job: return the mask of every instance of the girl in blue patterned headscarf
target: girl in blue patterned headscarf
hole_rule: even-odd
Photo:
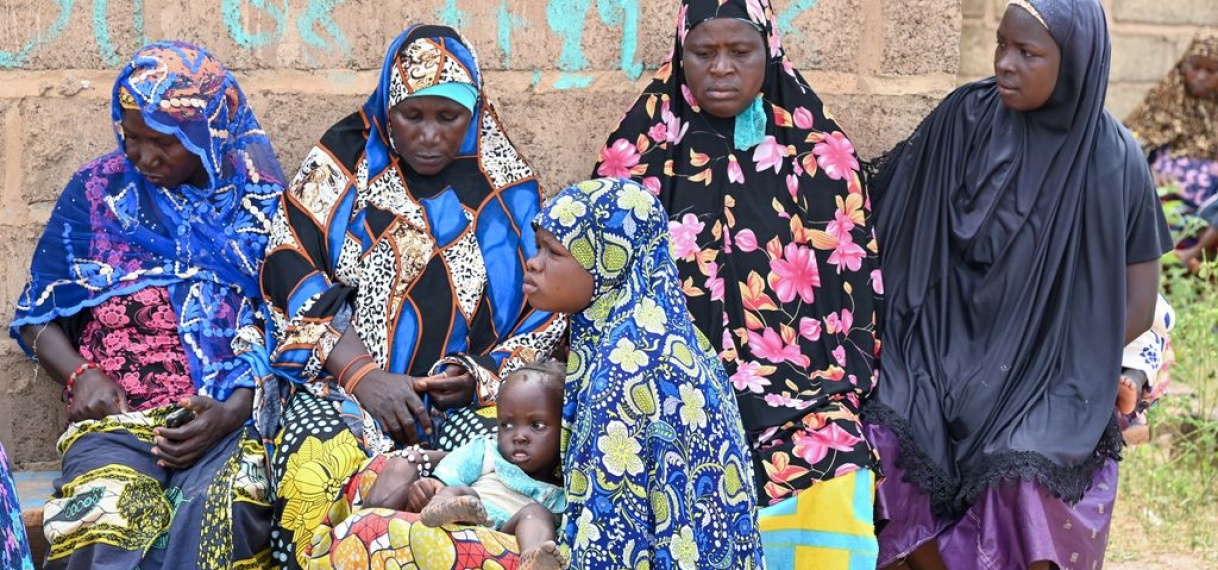
[[[562,467],[569,505],[560,535],[572,551],[570,568],[762,568],[751,464],[735,397],[728,379],[706,338],[693,326],[670,252],[666,213],[645,187],[631,181],[600,179],[565,188],[538,217],[539,254],[529,261],[526,282],[531,304],[547,310],[557,291],[579,280],[554,278],[553,268],[572,258],[593,277],[590,305],[571,316],[571,348],[563,415],[566,442]]]
[[[65,383],[71,423],[59,442],[64,474],[47,506],[44,528],[51,545],[47,568],[89,565],[93,568],[166,568],[256,565],[268,560],[270,506],[264,456],[256,429],[248,425],[256,376],[268,369],[265,353],[237,340],[242,328],[256,328],[265,318],[257,278],[269,234],[270,217],[285,182],[273,150],[232,74],[205,49],[178,41],[146,45],[123,69],[114,85],[111,110],[119,149],[84,165],[66,185],[40,241],[10,331],[53,377]],[[179,403],[198,417],[179,426],[167,425],[167,419]]]

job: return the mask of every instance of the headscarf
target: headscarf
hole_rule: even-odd
[[[19,328],[72,316],[112,297],[129,294],[150,286],[167,286],[197,390],[223,401],[235,387],[254,387],[249,363],[235,358],[232,345],[238,329],[265,319],[257,278],[269,235],[270,220],[285,181],[271,145],[233,76],[208,50],[177,41],[153,43],[139,50],[120,73],[113,87],[111,110],[119,149],[85,165],[72,177],[58,201],[34,254],[30,279],[21,296],[9,334],[20,341]],[[207,185],[199,188],[187,183],[173,189],[158,187],[147,180],[126,157],[121,123],[124,108],[138,109],[147,125],[158,132],[175,136],[185,148],[198,157],[207,175]]]
[[[693,320],[715,345],[737,391],[745,427],[757,447],[759,484],[764,505],[790,496],[816,483],[872,464],[872,454],[862,437],[857,412],[876,379],[874,304],[882,289],[870,219],[870,205],[859,174],[859,161],[852,144],[784,53],[769,0],[683,0],[673,51],[607,142],[596,168],[597,176],[631,176],[657,195],[671,217],[673,249]],[[737,18],[760,28],[767,54],[766,74],[760,95],[764,134],[758,145],[744,151],[736,150],[737,128],[752,128],[752,121],[718,119],[700,110],[686,83],[682,63],[684,40],[693,27],[711,18]]]
[[[1188,58],[1200,56],[1218,60],[1218,29],[1207,29],[1199,32],[1176,66],[1153,88],[1126,120],[1126,126],[1133,131],[1148,153],[1167,146],[1172,157],[1184,157],[1213,160],[1218,160],[1218,99],[1202,99],[1191,96],[1187,91],[1183,69]]]
[[[675,538],[698,528],[695,550],[708,567],[759,568],[749,461],[735,400],[723,369],[705,337],[693,326],[670,252],[666,216],[656,200],[642,185],[623,179],[599,179],[580,183],[561,191],[538,217],[536,224],[550,232],[595,279],[591,306],[570,318],[570,346],[564,407],[564,479],[567,483],[569,507],[565,527],[567,541],[574,544],[572,568],[595,567],[595,546],[633,544],[633,551],[612,553],[622,567],[639,567],[647,550],[678,550]],[[577,518],[598,521],[616,515],[614,523],[592,522],[605,538],[579,538]],[[629,454],[628,465],[615,473],[611,462],[620,461],[634,439],[647,439],[647,447]],[[707,436],[701,441],[687,441],[680,436],[700,430]],[[645,489],[622,482],[640,477],[648,480]],[[606,418],[639,418],[630,426],[616,419],[600,424]],[[676,567],[675,561],[656,560],[655,567]],[[689,496],[695,488],[699,503]],[[631,541],[632,529],[641,537]]]
[[[1002,480],[1033,479],[1071,503],[1081,498],[1097,469],[1119,453],[1119,436],[1112,423],[1125,325],[1126,265],[1152,261],[1171,247],[1146,163],[1133,137],[1103,109],[1111,55],[1105,17],[1098,0],[1020,0],[1019,4],[1037,13],[1061,49],[1061,66],[1056,88],[1043,108],[1021,113],[1003,106],[994,77],[957,88],[890,157],[873,183],[887,297],[883,320],[882,383],[868,405],[867,418],[896,432],[908,476],[930,494],[936,511],[960,513],[986,488]]]
[[[544,198],[533,170],[508,139],[484,90],[475,52],[456,30],[445,26],[415,25],[403,32],[388,48],[377,87],[362,108],[330,128],[306,159],[284,199],[262,279],[276,329],[274,364],[281,374],[323,396],[341,399],[356,418],[362,414],[353,399],[316,380],[333,380],[323,367],[330,351],[349,323],[358,333],[378,365],[390,373],[424,377],[446,362],[458,362],[476,377],[478,404],[493,403],[501,375],[550,353],[563,331],[563,319],[529,307],[521,288],[524,262],[536,250],[530,222],[540,210]],[[394,150],[388,118],[390,109],[408,97],[448,84],[470,85],[479,92],[467,133],[453,163],[431,177],[413,172]],[[370,448],[386,451],[394,446],[378,429],[356,429]]]

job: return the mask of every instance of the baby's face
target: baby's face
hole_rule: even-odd
[[[498,432],[498,448],[502,456],[535,479],[550,480],[558,464],[562,405],[561,395],[545,388],[542,380],[530,379],[526,381],[508,381],[500,391],[497,402]],[[516,374],[539,374],[538,372],[528,371]]]

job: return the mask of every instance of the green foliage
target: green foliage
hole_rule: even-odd
[[[1122,467],[1118,510],[1135,519],[1136,524],[1118,524],[1110,541],[1111,549],[1119,557],[1133,545],[1156,552],[1194,551],[1208,561],[1218,561],[1218,377],[1218,261],[1203,262],[1197,274],[1191,275],[1170,254],[1164,258],[1163,282],[1164,294],[1174,308],[1177,320],[1170,337],[1176,363],[1170,368],[1170,385],[1166,396],[1150,411],[1148,420],[1152,430],[1151,444],[1127,449]],[[1164,206],[1170,222],[1181,234],[1196,235],[1206,225],[1202,220],[1186,215],[1178,205],[1167,201]]]

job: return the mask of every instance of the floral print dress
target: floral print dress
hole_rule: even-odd
[[[744,424],[759,463],[755,468],[761,505],[776,504],[823,481],[872,466],[873,453],[861,434],[859,404],[872,390],[876,375],[875,301],[883,292],[868,198],[853,145],[785,55],[768,0],[686,0],[681,4],[675,50],[605,144],[594,172],[597,176],[633,178],[657,196],[669,214],[672,251],[696,326],[714,343],[738,397]],[[760,99],[765,121],[761,143],[742,149],[734,142],[739,123],[703,114],[685,82],[682,60],[684,38],[692,27],[709,18],[735,18],[754,23],[766,37],[769,58]]]
[[[704,336],[693,326],[669,251],[665,215],[654,197],[643,187],[631,181],[602,179],[585,182],[562,191],[536,222],[554,235],[596,279],[592,305],[571,317],[571,345],[563,412],[564,439],[563,476],[569,506],[558,535],[571,550],[571,570],[599,568],[746,569],[763,568],[750,457],[731,384]]]

